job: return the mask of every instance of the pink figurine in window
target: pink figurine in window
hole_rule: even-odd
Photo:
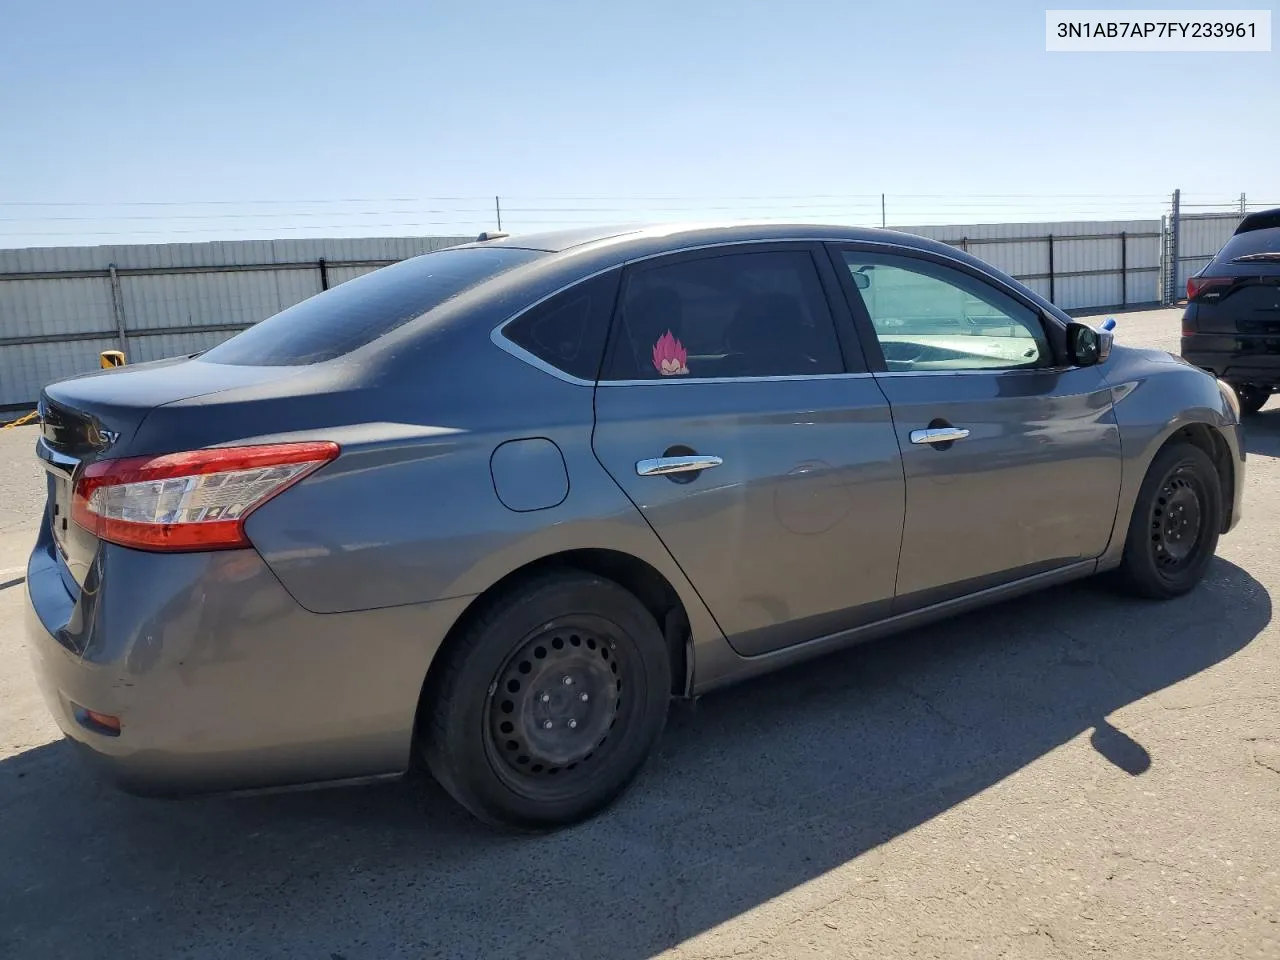
[[[653,348],[652,357],[655,368],[664,376],[685,375],[689,373],[687,366],[687,351],[681,342],[668,330],[656,343]]]

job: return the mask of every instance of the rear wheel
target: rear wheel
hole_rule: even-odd
[[[1216,549],[1221,526],[1222,506],[1220,480],[1213,462],[1199,447],[1181,442],[1162,449],[1152,463],[1140,489],[1132,515],[1119,575],[1123,585],[1135,595],[1166,600],[1187,593],[1200,581]]]
[[[665,723],[671,683],[669,661],[663,636],[650,612],[629,592],[610,580],[577,571],[560,571],[537,579],[495,600],[448,649],[426,694],[422,750],[434,776],[462,805],[485,822],[528,828],[544,828],[572,823],[600,811],[628,786],[653,748]]]
[[[1247,384],[1232,384],[1240,403],[1242,414],[1249,415],[1258,413],[1269,399],[1271,394],[1270,389]]]

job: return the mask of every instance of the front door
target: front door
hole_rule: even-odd
[[[723,247],[648,261],[627,270],[596,400],[595,455],[642,513],[694,585],[734,647],[745,655],[757,654],[885,616],[891,604],[903,522],[903,474],[888,405],[851,337],[841,347],[831,309],[846,310],[833,269],[820,245],[794,243]]]
[[[1061,333],[1028,302],[975,271],[934,258],[895,255],[848,247],[836,256],[871,363],[892,408],[906,479],[906,519],[894,612],[905,611],[1102,555],[1112,534],[1121,479],[1121,449],[1110,393],[1099,367],[1071,367],[1062,360]]]

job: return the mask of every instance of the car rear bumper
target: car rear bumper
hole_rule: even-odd
[[[319,615],[304,611],[286,591],[254,550],[158,555],[105,545],[92,567],[83,592],[65,577],[45,524],[28,566],[26,633],[36,676],[56,723],[111,779],[130,792],[161,795],[249,790],[395,774],[409,767],[414,719],[422,683],[434,652],[469,598],[355,613]],[[118,736],[93,723],[86,710],[120,719]]]
[[[1181,356],[1188,362],[1229,382],[1269,386],[1280,385],[1280,336],[1200,333],[1182,336],[1181,341]]]

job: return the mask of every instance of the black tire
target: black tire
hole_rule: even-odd
[[[1129,528],[1118,579],[1127,592],[1146,598],[1169,599],[1185,594],[1199,583],[1215,552],[1221,526],[1223,506],[1219,476],[1212,461],[1199,447],[1186,443],[1176,443],[1163,448],[1154,459],[1139,490]]]
[[[1246,384],[1232,385],[1238,397],[1243,415],[1252,415],[1258,413],[1270,398],[1271,394],[1269,389]]]
[[[652,751],[665,725],[671,689],[671,667],[664,638],[651,614],[634,595],[613,581],[584,572],[565,570],[540,575],[495,599],[451,642],[424,693],[420,746],[432,774],[459,803],[488,824],[540,830],[575,823],[601,811],[628,787]]]

